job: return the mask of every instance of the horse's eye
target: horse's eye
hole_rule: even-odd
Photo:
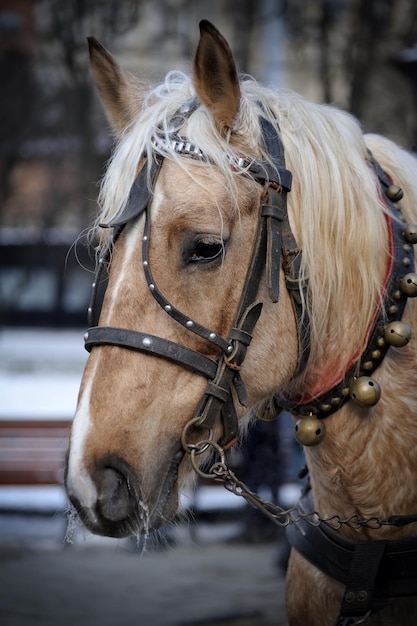
[[[203,240],[197,241],[191,253],[189,260],[190,263],[208,263],[212,262],[217,259],[223,254],[224,250],[224,242],[217,241],[215,242],[211,241],[207,241]]]

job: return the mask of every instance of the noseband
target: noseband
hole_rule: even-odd
[[[195,426],[212,429],[221,415],[223,427],[222,443],[226,448],[235,442],[238,430],[238,420],[232,392],[233,387],[241,406],[247,406],[247,395],[240,371],[263,305],[256,299],[265,267],[270,297],[273,302],[278,302],[280,273],[282,267],[291,299],[298,328],[299,356],[295,375],[304,369],[309,355],[310,343],[309,320],[304,304],[307,299],[307,280],[300,280],[301,253],[290,227],[287,209],[287,193],[291,190],[292,174],[285,167],[284,149],[280,137],[270,122],[260,117],[263,149],[268,158],[267,162],[251,161],[237,157],[230,167],[238,166],[263,188],[258,215],[258,223],[250,261],[239,303],[227,339],[192,319],[176,308],[160,291],[153,277],[149,261],[149,245],[151,232],[149,203],[164,159],[161,148],[166,140],[155,139],[153,157],[146,160],[132,188],[125,209],[104,227],[115,227],[115,240],[122,228],[130,221],[145,213],[145,224],[142,245],[143,268],[150,293],[167,314],[186,329],[216,346],[219,354],[215,360],[185,346],[150,334],[122,328],[93,325],[97,289],[106,259],[101,257],[98,262],[89,311],[89,329],[85,336],[85,347],[89,352],[94,346],[114,345],[157,356],[178,364],[208,379],[207,387],[197,407],[192,422]],[[177,154],[208,162],[200,149],[173,132],[169,137],[170,146]],[[179,110],[185,120],[196,107],[191,106],[188,110]]]

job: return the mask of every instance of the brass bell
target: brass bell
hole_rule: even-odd
[[[400,283],[400,288],[401,292],[409,297],[417,297],[417,273],[408,273],[402,277],[401,276]]]
[[[357,404],[362,407],[367,407],[374,406],[379,401],[381,393],[380,385],[374,380],[366,376],[361,376],[354,380],[350,388],[350,398]]]
[[[387,325],[384,330],[384,334],[386,342],[390,345],[396,347],[402,347],[406,345],[410,340],[411,336],[411,330],[410,326],[406,323],[399,321],[394,321]]]
[[[386,189],[386,194],[391,201],[396,202],[400,201],[403,197],[403,192],[402,188],[397,185],[391,185]]]
[[[301,418],[295,423],[294,432],[295,439],[303,446],[314,446],[319,444],[324,439],[326,431],[325,425],[323,421],[318,419],[315,415],[311,414],[311,415]]]
[[[416,244],[417,242],[417,224],[408,224],[404,231],[404,236],[406,241],[411,244]]]

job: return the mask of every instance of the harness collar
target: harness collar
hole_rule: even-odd
[[[357,381],[367,381],[377,390],[379,385],[369,377],[381,363],[391,345],[399,347],[407,344],[412,330],[401,320],[408,298],[417,296],[417,276],[414,272],[414,253],[412,244],[416,243],[417,238],[408,230],[398,202],[402,196],[402,190],[395,186],[370,153],[369,154],[370,164],[376,173],[380,186],[380,193],[387,207],[386,219],[389,232],[389,260],[386,277],[381,293],[381,304],[371,323],[365,348],[361,354],[354,357],[342,379],[331,385],[329,390],[307,397],[290,397],[283,394],[277,394],[274,399],[277,406],[296,415],[305,416],[313,415],[319,419],[329,416],[341,408],[348,399],[357,400],[360,406],[364,406],[355,395],[355,391],[358,387]],[[379,396],[376,390],[374,401],[365,402],[365,406],[371,406],[378,401]],[[404,335],[404,342],[398,336],[398,328]]]
[[[355,618],[368,616],[384,608],[396,597],[417,595],[417,536],[394,540],[351,540],[344,537],[323,522],[313,525],[300,516],[286,527],[287,538],[292,546],[304,557],[323,572],[346,586],[340,613],[334,625],[358,623]],[[312,490],[308,489],[298,503],[298,510],[305,513],[314,509]],[[417,521],[417,516],[396,516],[398,525]]]

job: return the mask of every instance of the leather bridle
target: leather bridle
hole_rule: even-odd
[[[147,333],[108,326],[93,326],[94,312],[97,288],[106,259],[101,257],[98,262],[89,312],[90,327],[85,336],[85,347],[89,352],[94,346],[113,345],[134,350],[169,360],[207,378],[207,386],[194,414],[193,425],[211,430],[220,415],[223,423],[222,445],[229,447],[235,442],[238,430],[238,421],[232,389],[236,391],[237,398],[242,406],[247,406],[246,390],[239,371],[244,360],[263,306],[256,298],[265,268],[270,297],[273,302],[278,302],[280,273],[282,266],[297,322],[299,347],[299,357],[295,375],[304,369],[309,355],[310,345],[309,319],[305,304],[307,300],[307,280],[300,280],[301,254],[289,223],[287,208],[287,193],[291,190],[292,174],[285,167],[284,149],[278,133],[269,121],[260,117],[263,149],[268,158],[265,162],[249,161],[243,171],[263,187],[255,239],[242,293],[227,339],[193,320],[168,301],[155,283],[149,261],[149,247],[151,228],[149,202],[165,156],[157,151],[158,141],[154,143],[155,149],[151,158],[146,158],[131,191],[125,208],[104,227],[115,227],[115,239],[126,224],[145,212],[145,223],[142,246],[143,268],[150,293],[167,314],[188,330],[216,346],[219,354],[215,360],[185,346]],[[206,160],[200,150],[173,132],[169,137],[171,145],[178,154]]]

